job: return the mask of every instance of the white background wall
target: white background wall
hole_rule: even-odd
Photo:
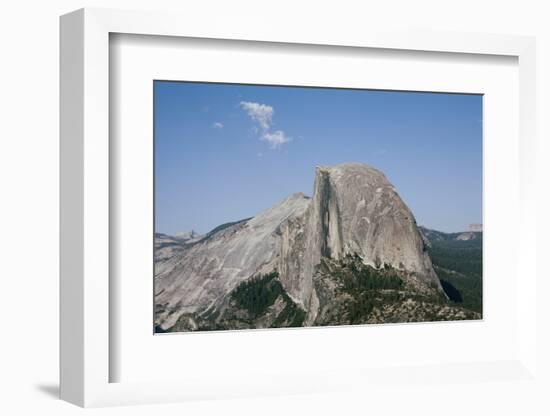
[[[367,26],[371,22],[387,22],[387,26],[416,27],[449,30],[536,35],[538,39],[538,99],[540,219],[539,246],[542,264],[549,247],[542,237],[550,235],[548,188],[550,123],[546,120],[550,113],[550,13],[544,0],[484,0],[320,1],[216,1],[91,0],[85,1],[53,0],[4,0],[0,10],[0,180],[1,186],[0,221],[0,278],[2,282],[0,313],[3,330],[0,336],[0,413],[5,414],[71,414],[81,412],[78,408],[56,400],[58,376],[58,51],[58,16],[83,6],[175,10],[195,14],[207,24],[211,14],[232,15],[245,12],[251,19],[268,17],[280,22],[282,30],[288,24],[300,24],[306,31],[309,20],[320,19],[333,29],[341,25]],[[293,397],[257,399],[96,410],[100,414],[241,414],[343,414],[369,411],[369,395],[366,391],[364,397],[350,397],[344,393],[311,397]],[[483,411],[493,414],[543,414],[549,410],[536,405],[536,392],[502,385],[495,387],[488,398],[469,386],[456,385],[457,399],[451,404],[438,401],[438,385],[430,392],[420,391],[396,398],[388,391],[387,406],[375,410],[378,415],[409,411],[410,415],[440,409],[441,414],[479,414]],[[541,365],[548,366],[549,332],[540,331],[547,354],[540,354]],[[540,302],[540,310],[548,323],[549,304]],[[548,283],[544,282],[539,292],[550,293]]]

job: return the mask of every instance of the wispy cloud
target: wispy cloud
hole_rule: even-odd
[[[293,139],[287,135],[284,131],[280,130],[271,131],[271,128],[273,124],[274,108],[270,105],[254,102],[242,101],[238,104],[257,125],[254,128],[254,132],[259,135],[260,139],[269,143],[270,149],[280,149],[283,144],[290,142]]]
[[[249,116],[253,120],[259,124],[262,129],[267,130],[271,127],[274,110],[271,106],[264,104],[252,102],[241,101],[239,105]]]
[[[260,139],[266,141],[270,144],[270,148],[274,149],[278,149],[284,144],[292,141],[292,138],[288,136],[281,130],[276,130],[278,131],[270,132],[268,131],[263,133]]]
[[[221,129],[225,126],[220,122],[215,122],[212,124],[212,128],[219,129]]]

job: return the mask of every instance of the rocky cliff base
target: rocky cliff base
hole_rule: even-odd
[[[157,332],[355,324],[470,319],[480,319],[481,306],[466,299],[477,308],[468,310],[461,308],[458,292],[465,287],[478,298],[474,282],[465,284],[456,277],[463,274],[454,263],[462,257],[457,250],[450,252],[440,244],[448,242],[449,236],[436,231],[418,228],[414,216],[383,173],[367,165],[356,163],[347,163],[336,166],[316,168],[312,198],[297,192],[254,217],[221,225],[202,236],[189,232],[176,237],[157,234],[155,250],[155,324]],[[457,236],[453,243],[464,245],[478,244],[479,236],[473,232],[472,236]],[[434,269],[430,255],[439,256],[438,273]],[[444,281],[437,274],[447,273]]]
[[[423,285],[418,285],[413,275],[387,266],[378,269],[364,264],[359,257],[350,255],[340,260],[323,258],[315,271],[314,284],[318,302],[318,313],[310,326],[324,326],[415,322],[467,320],[481,319],[481,314],[463,308],[450,301],[435,288],[430,290]],[[186,314],[180,316],[175,325],[166,332],[251,329],[297,327],[303,326],[306,316],[306,311],[293,301],[281,284],[278,273],[274,272],[265,275],[261,275],[241,284],[231,292],[227,302],[218,310],[208,311],[202,315]]]

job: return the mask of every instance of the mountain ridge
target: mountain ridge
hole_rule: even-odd
[[[155,326],[160,331],[262,327],[277,325],[290,326],[299,322],[304,326],[332,324],[327,319],[327,301],[343,310],[339,321],[353,323],[362,319],[367,323],[392,318],[385,315],[389,310],[409,317],[409,312],[397,312],[413,307],[403,302],[417,295],[424,299],[411,301],[419,317],[438,319],[437,311],[445,310],[444,316],[471,316],[442,308],[448,298],[432,265],[425,237],[418,227],[412,213],[382,172],[368,165],[357,163],[346,163],[330,167],[317,166],[312,198],[298,192],[251,218],[223,224],[195,241],[173,245],[155,244]],[[247,292],[256,299],[269,299],[258,304],[253,315],[245,306],[251,304],[242,299]],[[390,276],[401,282],[398,291],[395,286],[384,290],[385,283],[378,276]],[[386,299],[387,290],[393,293],[391,298],[401,306],[388,309],[379,299]],[[256,309],[263,310],[264,315],[257,315]]]

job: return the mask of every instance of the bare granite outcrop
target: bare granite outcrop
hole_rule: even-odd
[[[222,226],[191,243],[156,251],[155,268],[155,304],[160,306],[154,323],[164,330],[172,327],[181,316],[204,316],[223,311],[229,303],[228,294],[241,283],[260,274],[276,271],[283,287],[290,298],[306,312],[305,325],[314,323],[321,304],[315,291],[314,276],[322,258],[340,259],[348,255],[358,256],[365,265],[381,268],[387,265],[403,271],[408,280],[407,284],[416,288],[418,292],[444,294],[413,215],[384,174],[369,165],[357,163],[346,163],[331,167],[317,167],[312,198],[300,193],[291,195],[280,203],[250,219]]]

